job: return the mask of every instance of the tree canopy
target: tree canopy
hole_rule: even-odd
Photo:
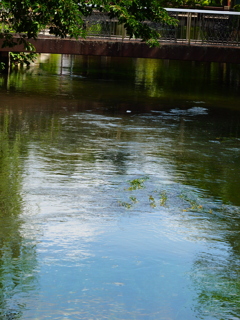
[[[93,10],[97,10],[106,14],[111,18],[117,18],[120,24],[124,24],[129,37],[135,36],[149,43],[156,43],[159,36],[158,32],[145,21],[150,21],[158,23],[162,22],[173,25],[174,21],[163,8],[164,0],[117,0],[113,1],[101,0],[47,0],[1,0],[0,5],[1,9],[0,14],[0,18],[2,25],[0,37],[4,39],[4,46],[10,46],[16,44],[13,40],[12,34],[17,34],[19,38],[18,42],[28,45],[28,39],[36,39],[42,29],[49,28],[49,33],[63,38],[67,36],[74,38],[85,37],[86,33],[84,19],[92,14]]]

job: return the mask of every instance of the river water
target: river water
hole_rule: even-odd
[[[240,319],[240,168],[240,65],[135,59],[120,59],[93,57],[42,55],[38,62],[28,69],[13,70],[9,75],[0,75],[0,137],[1,141],[0,180],[0,319],[7,320],[79,319],[214,320]]]

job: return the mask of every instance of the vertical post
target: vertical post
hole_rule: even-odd
[[[73,56],[71,53],[70,58],[70,75],[72,75],[73,71]]]
[[[177,42],[178,34],[178,27],[175,27],[175,42]],[[177,11],[176,18],[178,21],[178,13]],[[179,22],[180,27],[181,25],[179,20]],[[180,31],[182,29],[181,27]]]
[[[191,26],[192,14],[190,11],[187,16],[187,26],[186,35],[186,39],[189,45],[190,45],[191,39]]]
[[[122,29],[122,42],[126,36],[126,30],[123,24],[121,25]]]
[[[60,75],[62,75],[63,67],[63,54],[61,54],[61,60],[60,71]]]

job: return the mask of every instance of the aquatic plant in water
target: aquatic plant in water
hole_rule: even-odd
[[[179,197],[186,201],[186,202],[190,204],[190,207],[189,207],[185,209],[183,209],[184,212],[189,211],[201,211],[203,210],[203,206],[199,204],[196,200],[188,198],[186,195],[182,194]]]
[[[147,177],[143,178],[140,178],[129,181],[128,181],[130,185],[130,187],[126,190],[129,190],[130,191],[144,188],[144,187],[143,183],[149,178]]]
[[[162,191],[160,194],[160,206],[165,206],[166,205],[167,197],[166,191]]]
[[[156,206],[155,198],[151,195],[149,195],[149,199],[150,205],[151,207],[155,208]]]
[[[165,206],[166,204],[167,199],[168,199],[166,191],[162,191],[160,193],[159,190],[155,190],[150,193],[151,194],[145,195],[148,197],[148,201],[150,205],[152,208],[156,208],[158,204],[161,206]],[[144,177],[142,178],[138,178],[131,180],[127,181],[130,185],[129,187],[124,190],[126,191],[134,191],[142,189],[146,188],[145,187],[144,182],[149,179],[148,177]],[[119,204],[124,207],[128,209],[132,208],[133,205],[139,202],[135,196],[129,196],[130,202],[118,201]],[[153,193],[158,195],[153,195]],[[141,198],[143,199],[142,195]]]

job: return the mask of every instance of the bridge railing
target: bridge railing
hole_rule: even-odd
[[[162,23],[155,23],[148,21],[145,22],[158,31],[160,35],[159,41],[170,42],[178,42],[190,44],[212,44],[234,46],[240,46],[240,12],[224,11],[197,10],[191,9],[184,9],[166,8],[169,15],[178,21],[177,25],[173,26]],[[118,25],[118,21],[115,19],[111,19],[105,14],[98,12],[94,12],[91,16],[86,18],[85,20],[88,37],[99,37],[125,40],[129,39],[125,29],[122,25]],[[137,40],[133,38],[132,41]]]

